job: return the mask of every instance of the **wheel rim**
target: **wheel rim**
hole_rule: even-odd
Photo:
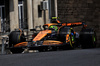
[[[95,43],[96,39],[94,36],[94,41]]]

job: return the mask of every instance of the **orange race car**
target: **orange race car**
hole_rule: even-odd
[[[12,31],[9,36],[9,48],[12,53],[19,53],[23,52],[25,48],[28,48],[30,51],[30,49],[34,50],[45,51],[51,50],[64,49],[73,48],[81,46],[83,48],[91,48],[96,47],[96,35],[93,29],[89,28],[85,28],[88,26],[84,24],[86,23],[81,22],[71,23],[62,23],[58,20],[57,19],[56,21],[54,16],[53,19],[52,23],[43,25],[44,30],[42,30],[37,33],[33,33],[32,37],[33,35],[33,37],[31,41],[26,41],[25,35],[24,34],[22,30],[16,31]],[[77,26],[83,26],[80,32],[80,34],[79,34],[73,30],[74,29],[72,28]],[[38,31],[35,29],[31,29],[31,31]]]

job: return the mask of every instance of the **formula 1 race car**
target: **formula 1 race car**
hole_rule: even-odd
[[[53,22],[49,24],[45,24],[44,23],[43,28],[45,28],[37,33],[33,33],[32,38],[32,40],[28,41],[27,42],[23,31],[22,30],[16,31],[12,31],[9,36],[9,48],[12,53],[19,53],[23,52],[25,48],[28,48],[29,50],[33,49],[31,50],[37,50],[41,52],[42,51],[55,50],[60,49],[64,49],[73,48],[81,46],[81,48],[92,48],[96,47],[96,34],[94,30],[90,28],[86,28],[87,26],[86,24],[82,22],[70,23],[61,23],[61,22],[57,20],[53,20],[55,21],[51,21]],[[83,26],[80,32],[80,34],[79,34],[73,30],[74,29],[72,28],[77,26]],[[31,29],[31,31],[38,31],[35,29]]]

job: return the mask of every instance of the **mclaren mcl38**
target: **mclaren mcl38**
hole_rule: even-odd
[[[61,22],[57,20],[52,23],[46,24],[43,25],[43,27],[44,29],[39,31],[38,33],[33,33],[32,38],[30,41],[26,41],[26,38],[23,31],[21,30],[16,31],[12,31],[9,36],[9,48],[12,53],[20,53],[24,51],[24,49],[28,48],[30,51],[30,49],[35,50],[37,50],[41,52],[42,51],[54,50],[61,49],[66,49],[79,47],[84,48],[95,48],[96,46],[96,35],[95,31],[91,28],[87,28],[87,25],[86,24],[82,22],[70,23],[61,23]],[[82,26],[80,33],[75,32],[73,29],[73,28],[77,26]],[[38,31],[35,29],[31,29],[31,31]]]

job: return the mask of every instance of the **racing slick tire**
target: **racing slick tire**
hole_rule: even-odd
[[[11,48],[10,51],[14,54],[18,53],[22,53],[24,50],[25,49],[19,48]]]
[[[18,43],[26,41],[24,34],[21,34],[21,36],[19,31],[12,31],[9,36],[9,49],[11,47],[10,51],[13,53],[21,53],[25,50],[21,48],[17,48],[13,46],[17,44],[18,44]]]
[[[97,42],[96,38],[96,34],[94,30],[92,29],[82,29],[80,33],[80,40],[79,38],[81,46],[83,49],[88,48],[95,48],[96,46],[96,40]]]
[[[65,45],[61,47],[63,50],[71,49],[74,49],[75,36],[74,34],[72,35],[70,34],[69,33],[71,33],[69,32],[74,33],[73,32],[71,32],[71,31],[71,28],[66,26],[62,26],[64,27],[60,28],[59,32],[59,36],[60,40],[58,41],[61,41],[65,43],[67,44]],[[66,35],[68,34],[70,35],[69,36],[69,41],[70,42],[66,43]]]

